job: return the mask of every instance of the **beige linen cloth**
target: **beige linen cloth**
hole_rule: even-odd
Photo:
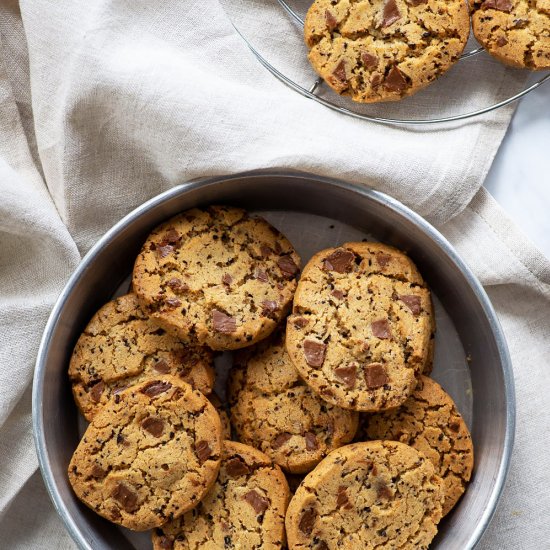
[[[213,0],[118,1],[0,0],[0,548],[74,548],[47,496],[39,474],[32,437],[30,391],[35,358],[41,333],[57,295],[85,252],[115,222],[144,201],[169,187],[196,177],[270,167],[288,167],[365,183],[400,199],[434,223],[447,236],[485,285],[504,327],[513,359],[518,403],[517,435],[512,465],[505,492],[480,549],[549,549],[550,465],[549,441],[550,379],[550,265],[507,218],[481,186],[512,114],[512,107],[453,127],[407,129],[382,126],[346,118],[290,91],[261,68],[235,32],[220,4]],[[453,70],[464,72],[454,83],[475,77],[480,83],[475,93],[494,101],[521,87],[523,75],[505,78],[505,71],[488,59],[469,66],[462,64]],[[289,33],[287,20],[264,19],[273,1],[250,3],[258,16],[249,20],[252,36],[260,36],[268,23]],[[439,105],[433,96],[423,96],[406,109],[437,113]],[[467,93],[455,107],[466,110],[472,107]],[[283,44],[272,44],[284,66]]]

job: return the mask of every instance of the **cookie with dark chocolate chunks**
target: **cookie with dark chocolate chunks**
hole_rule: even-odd
[[[205,345],[212,349],[221,351],[243,348],[268,336],[289,311],[299,272],[300,259],[290,242],[278,231],[262,218],[249,216],[244,210],[220,206],[212,206],[205,209],[194,209],[174,217],[158,227],[148,236],[135,263],[133,274],[133,287],[142,305],[152,319],[163,328],[183,341],[195,345]]]
[[[286,517],[286,527],[289,550],[306,548],[335,550],[349,547],[349,541],[353,541],[353,547],[369,550],[388,548],[427,548],[437,532],[437,526],[442,516],[442,482],[435,472],[433,464],[415,449],[401,443],[388,441],[371,441],[342,447],[332,452],[311,472],[306,476],[296,490],[290,502]]]
[[[214,483],[218,473],[222,448],[222,434],[219,416],[205,396],[177,377],[165,375],[129,387],[110,399],[92,420],[71,459],[68,471],[69,480],[77,497],[99,515],[122,526],[139,531],[157,527],[195,507]]]
[[[213,355],[209,348],[185,344],[157,325],[140,305],[136,295],[131,293],[108,302],[95,313],[76,343],[69,366],[69,375],[76,404],[89,422],[111,397],[115,396],[128,387],[164,374],[177,376],[206,395],[210,393],[214,384]]]
[[[293,305],[293,313],[289,318],[286,331],[286,347],[292,362],[305,382],[325,401],[346,409],[369,412],[393,408],[403,403],[415,388],[418,376],[430,368],[433,351],[433,335],[435,328],[430,292],[413,262],[402,251],[377,243],[346,243],[340,247],[319,252],[305,266],[296,293]]]
[[[250,349],[230,371],[228,390],[232,423],[239,440],[260,449],[287,472],[296,473],[307,473],[330,451],[352,440],[357,426],[358,414],[327,403],[305,384],[285,351],[284,332],[273,336]]]
[[[304,38],[309,51],[308,57],[314,69],[333,90],[358,102],[369,103],[400,100],[417,92],[446,72],[459,58],[467,42],[469,34],[469,20],[467,4],[461,0],[447,0],[444,9],[435,9],[434,4],[421,0],[315,0],[307,12],[304,28]]]
[[[153,531],[152,538],[154,550],[177,548],[181,550],[193,550],[205,546],[205,542],[213,548],[251,548],[282,549],[285,544],[284,519],[290,495],[288,484],[280,468],[272,463],[268,457],[256,449],[233,441],[225,441],[218,480],[195,509]]]

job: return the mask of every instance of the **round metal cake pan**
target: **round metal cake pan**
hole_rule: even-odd
[[[473,478],[465,494],[456,507],[440,524],[440,531],[430,548],[442,550],[463,550],[475,547],[491,519],[504,484],[514,440],[515,400],[511,364],[504,336],[488,297],[477,279],[441,234],[422,218],[392,198],[363,186],[301,173],[274,171],[263,171],[194,181],[171,189],[140,206],[117,224],[90,250],[68,282],[51,313],[39,349],[33,387],[33,421],[36,446],[43,477],[55,507],[79,547],[97,550],[147,547],[145,535],[133,536],[97,516],[78,501],[71,490],[66,473],[70,458],[79,441],[78,413],[72,398],[67,372],[69,360],[75,342],[93,313],[114,294],[130,273],[137,253],[150,230],[173,215],[194,206],[217,204],[240,206],[259,213],[287,212],[290,220],[305,220],[296,235],[308,233],[314,241],[319,230],[313,220],[333,221],[331,228],[338,224],[406,251],[420,268],[463,351],[471,409],[466,416],[471,428],[475,451],[475,466]],[[445,338],[446,329],[441,323],[436,341],[436,364],[433,376],[451,351],[451,340]]]

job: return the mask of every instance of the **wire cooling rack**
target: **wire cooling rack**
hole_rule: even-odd
[[[537,88],[550,79],[550,72],[548,72],[535,82],[516,93],[498,102],[468,112],[433,118],[394,118],[381,116],[360,112],[357,104],[348,99],[344,99],[332,92],[325,94],[327,87],[322,78],[318,77],[313,78],[309,87],[296,81],[297,79],[282,72],[260,51],[232,15],[232,11],[226,0],[226,9],[234,27],[261,64],[277,78],[286,85],[303,96],[314,100],[328,108],[354,118],[386,124],[403,125],[433,125],[465,120],[480,116],[505,106],[518,100]],[[286,0],[263,0],[266,5],[276,4],[297,28],[303,29],[304,20],[295,4],[302,4],[302,12],[304,2],[290,2]],[[489,56],[487,52],[477,44],[462,55],[458,62],[465,62],[477,56]],[[335,100],[346,102],[346,106],[338,105]],[[507,69],[511,71],[518,71],[518,69]]]

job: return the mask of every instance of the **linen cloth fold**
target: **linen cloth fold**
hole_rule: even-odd
[[[503,499],[480,547],[535,549],[550,538],[547,516],[550,460],[543,450],[550,406],[550,347],[545,340],[550,328],[550,263],[520,233],[481,186],[512,115],[512,106],[467,122],[427,130],[375,125],[340,115],[294,93],[263,70],[234,29],[227,14],[228,2],[177,1],[107,0],[65,2],[39,0],[0,0],[0,459],[0,546],[8,548],[74,548],[47,496],[38,472],[30,416],[30,386],[38,343],[48,315],[62,287],[84,253],[114,223],[145,200],[174,185],[198,177],[263,168],[292,168],[364,183],[398,198],[434,223],[449,238],[488,290],[506,333],[514,365],[518,404],[518,426],[512,467]],[[518,90],[525,78],[485,59],[473,68],[475,79],[487,72],[491,85],[480,88],[491,102]],[[263,33],[272,5],[269,1],[242,3],[255,12],[230,12],[233,18],[249,17],[253,38]],[[439,103],[421,97],[407,108],[437,114]],[[290,63],[279,46],[277,64]],[[470,98],[463,94],[459,108],[468,110]],[[282,32],[291,33],[287,21],[280,21]],[[455,68],[468,78],[467,66]]]

